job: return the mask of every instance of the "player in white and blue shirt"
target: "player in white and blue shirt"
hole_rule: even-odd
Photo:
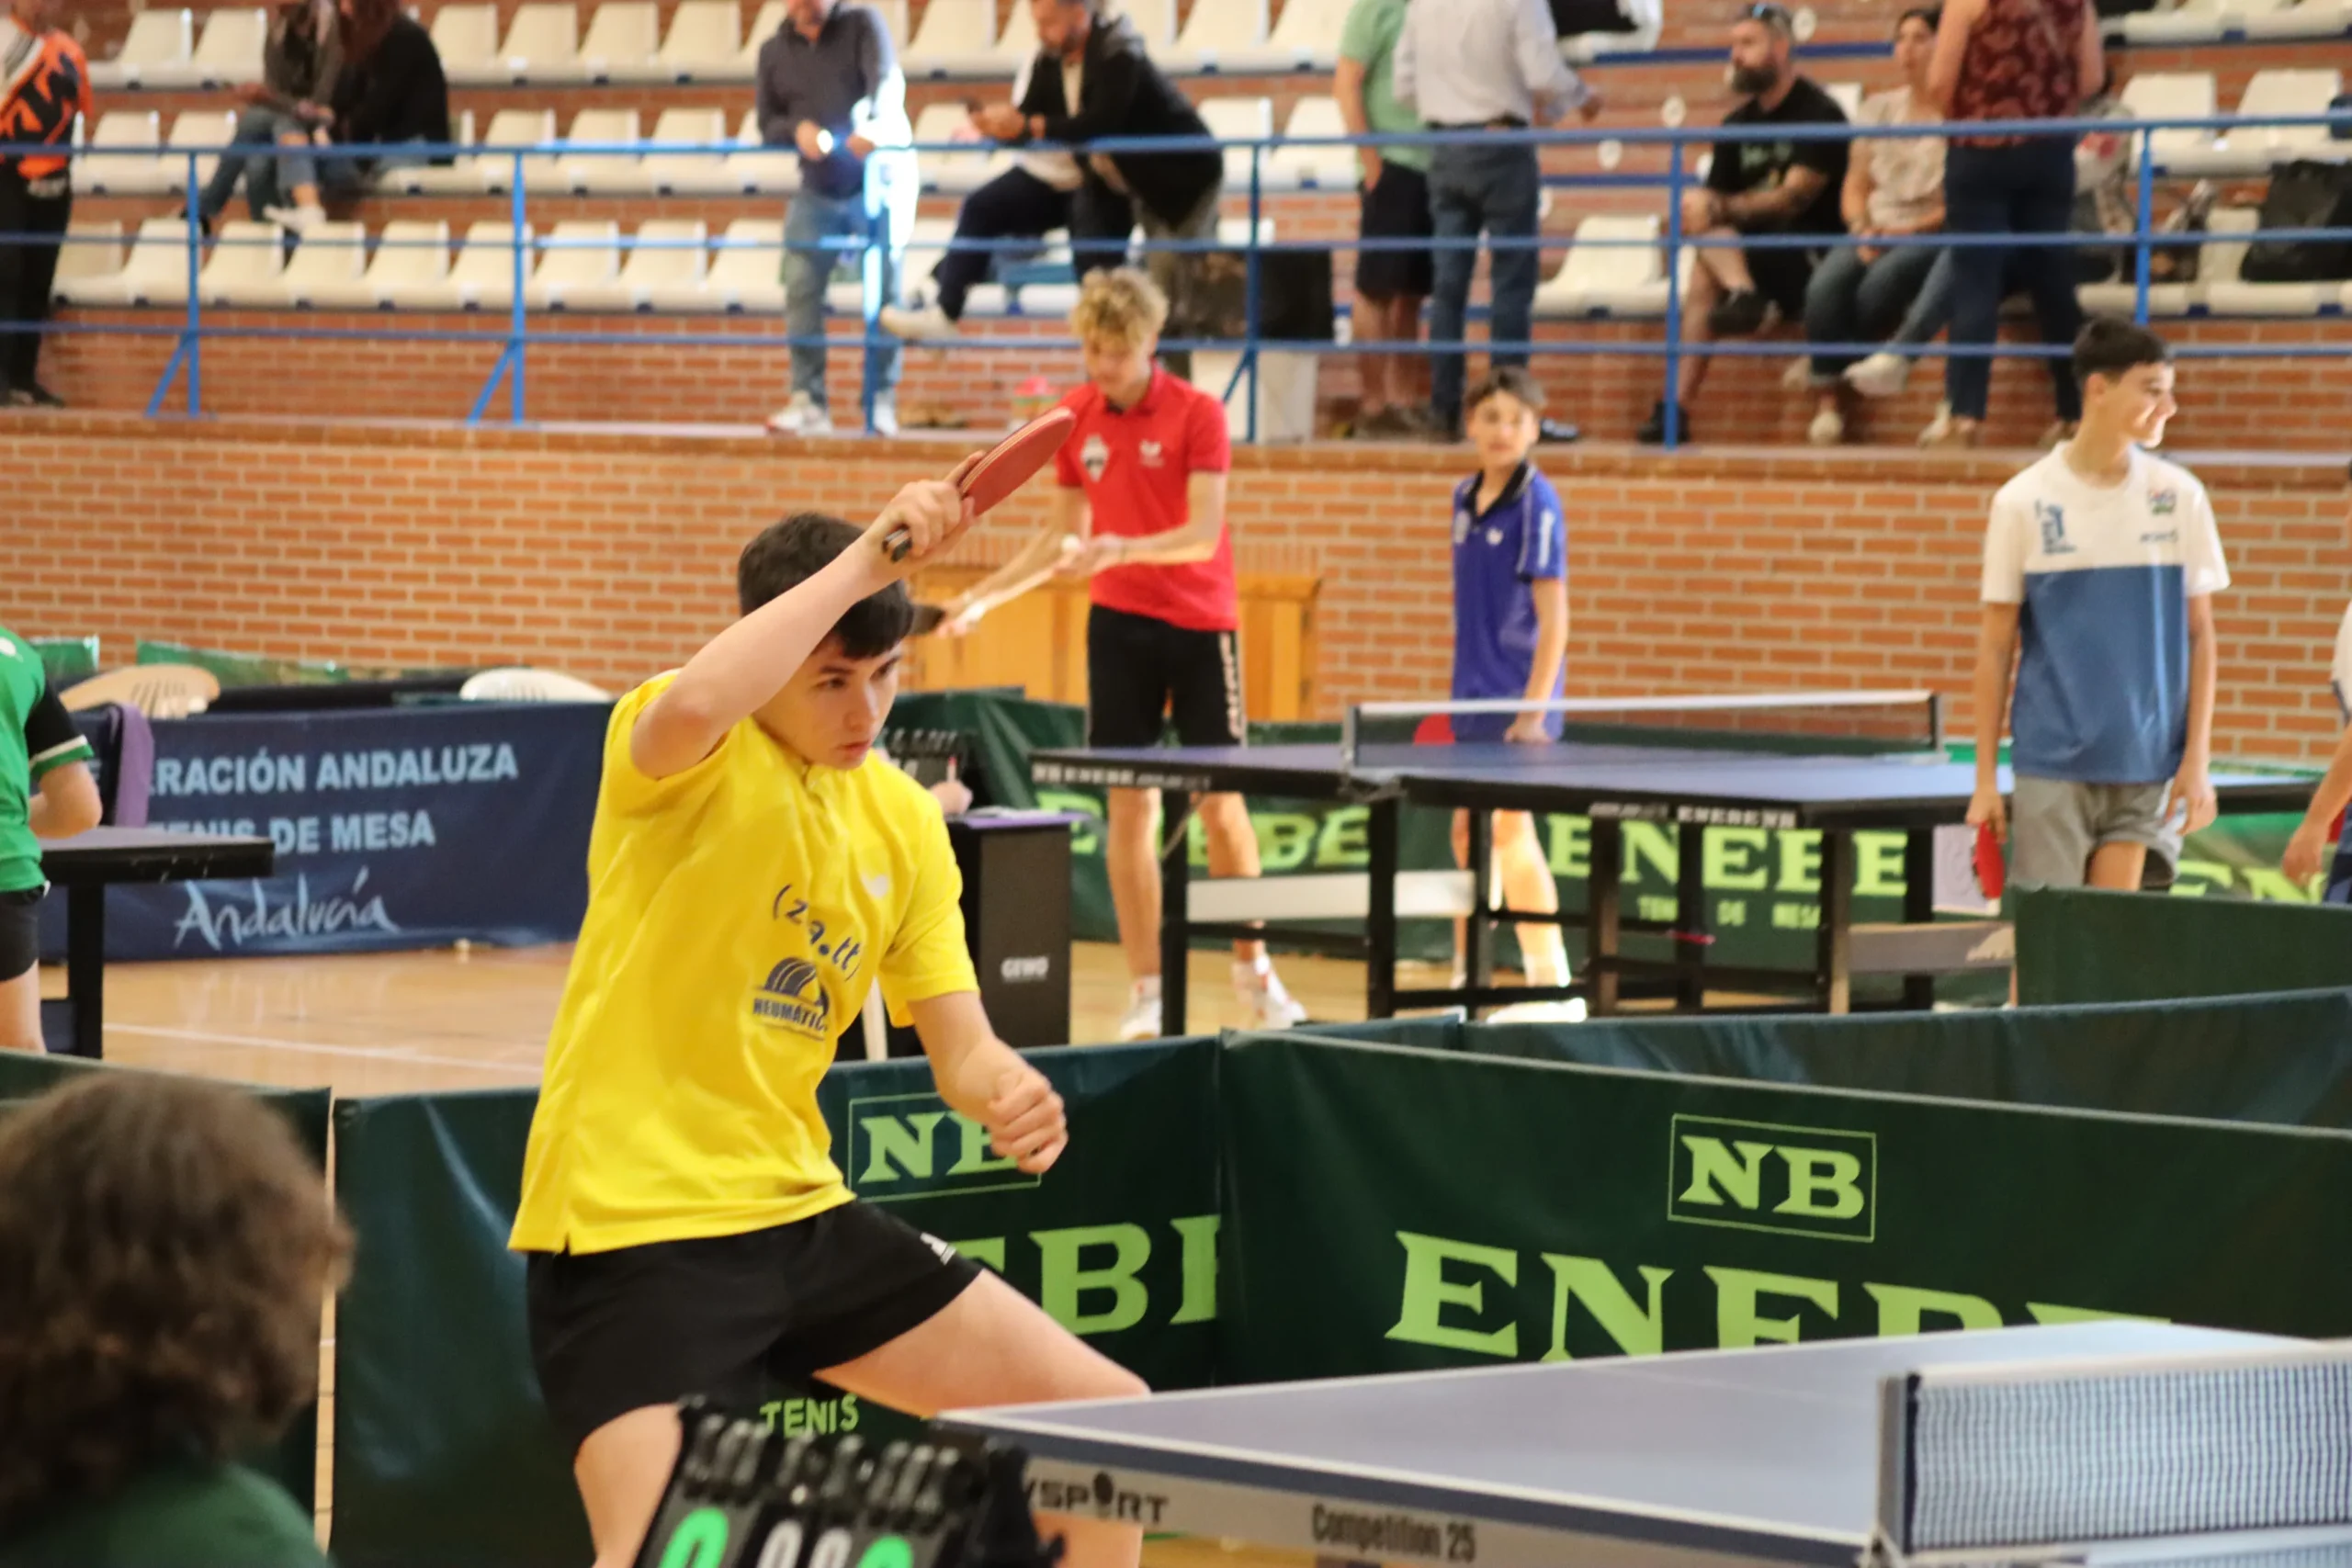
[[[2100,319],[2086,327],[2075,350],[2086,404],[2078,434],[2006,484],[1993,502],[1983,573],[1984,616],[1976,673],[1978,783],[1968,820],[2007,829],[2012,885],[2128,888],[2169,882],[2183,835],[2211,821],[2211,732],[2217,664],[2210,600],[2229,583],[2211,501],[2194,474],[2153,454],[2173,412],[2174,370],[2163,340],[2132,324]],[[2005,714],[2012,735],[2014,807],[2006,810],[1996,785],[1996,751]],[[2013,651],[2018,664],[2013,707],[2007,681]],[[2145,877],[2151,852],[2163,863],[2159,875]]]
[[[2336,635],[2331,671],[2332,689],[2346,727],[2325,775],[2315,788],[2311,806],[2282,856],[2281,872],[2295,883],[2308,883],[2321,873],[2321,863],[2333,841],[2335,852],[2322,893],[2323,902],[2352,905],[2352,820],[2336,827],[2352,799],[2352,607],[2348,607]]]
[[[1555,700],[1563,694],[1567,628],[1565,514],[1556,491],[1531,460],[1541,429],[1542,394],[1523,369],[1498,369],[1470,397],[1465,434],[1477,448],[1481,469],[1456,487],[1452,513],[1455,630],[1451,692],[1454,699]],[[1492,858],[1510,909],[1555,911],[1558,894],[1531,813],[1493,813]],[[1455,741],[1546,744],[1560,734],[1559,715],[1530,712],[1516,716],[1456,714],[1451,720]],[[1565,986],[1569,983],[1565,944],[1558,926],[1526,923],[1517,927],[1529,986]],[[1457,864],[1467,859],[1468,817],[1457,811],[1453,827]],[[1581,1018],[1583,1004],[1572,1001],[1549,1016]],[[1464,952],[1464,924],[1456,922],[1457,970]]]

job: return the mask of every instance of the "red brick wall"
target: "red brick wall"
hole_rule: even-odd
[[[537,660],[616,683],[638,680],[683,658],[729,615],[731,558],[750,531],[787,509],[815,505],[865,515],[909,478],[943,469],[960,448],[942,443],[771,443],[721,436],[639,436],[219,421],[195,424],[70,415],[0,419],[17,476],[0,622],[28,635],[103,634],[112,661],[138,637],[365,664]],[[1594,694],[1927,685],[1965,698],[1973,643],[1977,549],[1985,501],[2021,457],[1713,452],[1672,458],[1589,446],[1546,457],[1571,513],[1573,691]],[[1238,557],[1246,569],[1319,573],[1317,707],[1442,692],[1451,619],[1444,581],[1446,494],[1460,459],[1426,449],[1315,447],[1241,452],[1232,490]],[[2243,757],[2317,759],[2337,728],[2324,666],[2351,582],[2341,460],[2199,464],[2214,494],[2237,585],[2222,601],[2221,750]],[[976,559],[1001,558],[1046,512],[1041,490],[1021,500],[967,547]]]

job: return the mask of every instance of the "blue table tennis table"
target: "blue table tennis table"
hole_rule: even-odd
[[[1129,1400],[949,1412],[941,1424],[1013,1443],[1028,1455],[1031,1504],[1040,1509],[1368,1562],[1474,1564],[1478,1568],[1715,1568],[1736,1562],[1846,1568],[1871,1562],[2152,1561],[2174,1551],[2204,1561],[2258,1546],[2278,1568],[2340,1568],[2352,1555],[2352,1476],[2301,1475],[2347,1462],[2346,1347],[2145,1322],[2109,1321],[1231,1388]]]
[[[1385,1019],[1402,1007],[1471,1007],[1578,998],[1604,1016],[1632,995],[1665,996],[1682,1010],[1705,1007],[1708,989],[1803,995],[1794,1005],[1835,1013],[1849,1010],[1856,971],[1851,902],[1856,830],[1905,832],[1904,925],[1872,936],[1927,931],[1933,921],[1934,829],[1964,822],[1974,783],[1973,765],[1947,761],[1935,699],[1926,698],[1931,724],[1920,746],[1887,750],[1766,750],[1708,740],[1565,741],[1551,745],[1285,744],[1258,747],[1044,750],[1031,757],[1037,784],[1362,802],[1368,806],[1369,896],[1363,935],[1345,947],[1365,957],[1367,1015]],[[1489,809],[1581,814],[1593,821],[1587,910],[1549,918],[1589,933],[1580,976],[1572,987],[1494,988],[1488,982],[1493,927],[1527,918],[1479,900],[1471,917],[1468,986],[1400,990],[1396,985],[1398,809],[1405,805],[1471,810],[1472,887],[1487,886]],[[1711,964],[1702,852],[1680,853],[1673,919],[1638,919],[1623,909],[1625,821],[1672,823],[1689,836],[1722,828],[1820,829],[1820,918],[1811,971]],[[1193,920],[1182,812],[1170,809],[1161,853],[1164,1029],[1182,1034],[1186,1023],[1185,955],[1194,936],[1268,935],[1248,925]],[[2223,813],[2303,811],[2312,781],[2280,774],[2217,773],[2213,780]],[[1934,973],[1880,967],[1867,972],[1902,975],[1902,1006],[1923,1010],[1934,1003]],[[1626,932],[1661,932],[1673,939],[1672,955],[1658,960],[1624,954],[1620,939]]]

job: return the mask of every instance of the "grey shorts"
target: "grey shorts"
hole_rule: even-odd
[[[2077,887],[2085,886],[2089,860],[2099,846],[2110,843],[2138,843],[2150,851],[2142,886],[2156,889],[2170,886],[2180,853],[2182,834],[2165,812],[2171,782],[2143,784],[2102,784],[2023,776],[2016,778],[2010,807],[2008,883],[2019,886]]]

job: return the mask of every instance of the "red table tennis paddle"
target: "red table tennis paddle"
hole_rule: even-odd
[[[1986,899],[1997,902],[2003,896],[2006,869],[2003,847],[1990,822],[1978,825],[1974,854],[1974,871],[1980,889]]]
[[[977,516],[987,513],[1011,496],[1057,453],[1076,426],[1076,415],[1067,408],[1057,407],[1015,431],[979,459],[966,475],[959,487]],[[912,543],[904,526],[893,530],[886,538],[885,547],[892,561],[903,560]]]

